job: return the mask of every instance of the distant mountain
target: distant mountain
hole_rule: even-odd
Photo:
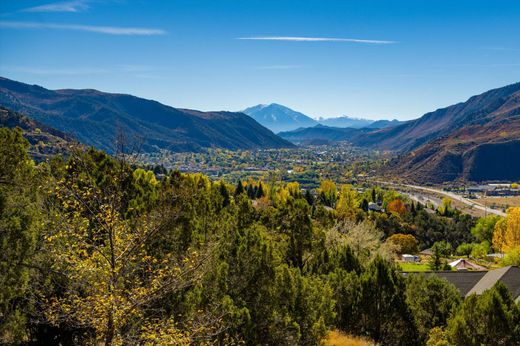
[[[249,115],[259,123],[276,133],[283,131],[288,131],[303,127],[308,127],[318,125],[317,121],[306,115],[279,104],[273,103],[268,105],[257,105],[246,109],[242,112]]]
[[[376,129],[380,129],[394,127],[402,124],[406,122],[395,119],[392,119],[394,120],[378,120],[373,122],[365,127],[367,128]]]
[[[30,144],[29,153],[34,160],[38,161],[42,161],[56,154],[65,154],[69,152],[72,147],[76,144],[71,136],[34,120],[28,117],[2,107],[0,107],[0,127],[16,128],[17,127],[21,129],[24,136]]]
[[[370,125],[361,128],[325,126],[321,124],[311,127],[301,128],[291,131],[287,131],[278,133],[279,136],[296,144],[322,144],[343,141],[355,141],[360,137],[364,135],[380,129],[381,128],[396,126],[403,123],[403,122],[396,120],[380,120],[372,122]]]
[[[160,149],[168,149],[174,151],[197,151],[203,148],[216,147],[231,149],[275,148],[292,146],[292,144],[280,138],[245,114],[229,112],[202,112],[194,110],[179,109],[164,105],[158,102],[129,95],[106,93],[91,89],[77,90],[70,89],[56,90],[49,90],[39,86],[25,84],[0,77],[0,105],[27,115],[36,120],[62,131],[72,134],[81,142],[111,152],[114,147],[113,143],[118,132],[123,133],[127,141],[142,142],[142,150],[148,152]]]
[[[404,122],[396,120],[373,120],[344,116],[332,118],[325,118],[321,117],[316,120],[307,115],[278,104],[273,103],[268,105],[258,105],[245,109],[243,112],[251,117],[264,126],[276,133],[297,130],[302,128],[313,127],[317,125],[321,125],[329,127],[342,128],[362,128],[366,127],[374,129],[379,129],[396,126]]]
[[[280,132],[279,136],[296,144],[311,144],[318,143],[322,144],[326,143],[342,141],[350,141],[367,132],[372,131],[369,129],[341,128],[325,126],[320,124],[313,127],[302,128],[292,131],[284,132]]]
[[[396,127],[362,135],[354,140],[359,145],[368,145],[379,148],[404,150],[405,154],[393,163],[388,169],[389,173],[420,182],[441,182],[462,179],[473,181],[506,180],[520,180],[520,82],[509,86],[491,90],[471,98],[465,102],[431,112],[418,119]]]
[[[332,127],[353,128],[361,128],[369,126],[375,122],[368,119],[354,118],[346,116],[340,116],[342,117],[328,118],[318,118],[319,123],[323,125]]]

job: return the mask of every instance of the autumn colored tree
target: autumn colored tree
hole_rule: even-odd
[[[97,180],[90,170],[85,171],[89,158],[75,157],[70,161],[67,175],[56,183],[50,194],[49,220],[48,231],[44,239],[43,249],[52,260],[52,270],[65,276],[69,283],[59,295],[48,297],[46,303],[46,317],[52,324],[93,329],[97,341],[106,345],[120,344],[137,331],[130,332],[136,321],[146,316],[142,314],[151,302],[163,296],[180,290],[191,280],[195,279],[200,265],[196,255],[179,259],[174,252],[155,256],[146,247],[156,236],[165,231],[176,213],[172,207],[158,208],[153,212],[139,212],[137,217],[127,218],[123,209],[126,191],[122,189],[122,183],[128,179],[140,180],[141,187],[147,180],[152,186],[157,182],[145,172],[132,172],[115,162],[107,161],[110,173],[107,180]]]
[[[387,208],[388,211],[392,213],[394,213],[398,215],[402,215],[406,213],[407,212],[407,208],[405,203],[400,199],[396,199],[388,203]]]
[[[351,185],[342,185],[339,199],[336,206],[336,210],[338,211],[338,216],[341,218],[348,218],[354,221],[359,207],[358,194]]]
[[[413,235],[405,234],[394,234],[386,240],[394,244],[398,247],[398,254],[413,254],[419,252],[418,246],[418,242]]]
[[[301,196],[301,191],[299,183],[295,182],[291,182],[286,185],[286,188],[290,195],[294,198],[300,198]]]
[[[453,214],[454,210],[452,207],[452,200],[449,198],[445,197],[444,199],[443,197],[442,203],[443,204],[439,205],[438,210],[439,214],[443,216],[450,216]]]
[[[493,234],[493,247],[498,251],[503,252],[507,252],[519,246],[520,246],[520,207],[515,207],[508,209],[506,218],[501,219],[496,223],[495,228]]]
[[[338,197],[338,193],[337,188],[335,183],[329,180],[322,180],[320,184],[319,192],[320,198],[323,204],[326,206],[334,208]]]

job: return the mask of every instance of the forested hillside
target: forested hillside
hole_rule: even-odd
[[[229,112],[204,112],[193,110],[174,108],[155,101],[124,94],[107,93],[90,89],[75,90],[71,89],[51,90],[35,85],[30,85],[0,77],[0,105],[28,116],[44,124],[72,135],[80,142],[110,152],[116,152],[116,140],[120,134],[124,134],[126,138],[145,152],[154,152],[163,149],[179,152],[186,151],[199,151],[204,148],[251,149],[292,147],[292,144],[280,138],[245,114]]]
[[[19,127],[22,131],[24,136],[30,144],[29,151],[30,156],[37,161],[42,161],[58,154],[67,154],[75,144],[72,137],[62,132],[34,120],[28,117],[1,107],[0,108],[0,127],[5,127],[12,128]]]
[[[0,128],[0,344],[89,345],[95,344],[110,345],[319,345],[329,330],[335,329],[372,340],[380,345],[514,345],[520,343],[520,307],[502,283],[482,294],[462,300],[458,291],[446,281],[433,276],[411,275],[405,278],[394,261],[396,254],[434,246],[432,269],[444,268],[446,264],[441,255],[466,243],[485,241],[503,252],[517,251],[520,209],[513,208],[507,218],[484,223],[455,211],[447,201],[436,212],[411,202],[394,191],[371,187],[359,192],[348,184],[338,190],[333,182],[324,180],[318,190],[302,192],[297,183],[239,182],[234,186],[222,181],[213,181],[200,174],[183,174],[174,171],[159,177],[123,156],[113,157],[93,149],[76,152],[67,159],[58,156],[35,166],[26,153],[29,145],[19,130]],[[370,211],[369,203],[378,203],[385,211]]]

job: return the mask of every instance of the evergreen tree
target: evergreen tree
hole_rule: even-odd
[[[298,268],[303,269],[304,263],[303,259],[305,252],[310,250],[312,246],[312,238],[313,232],[312,223],[310,217],[310,208],[306,201],[302,199],[288,201],[282,221],[281,230],[287,235],[288,239],[287,259],[289,263]]]
[[[258,187],[256,194],[256,198],[258,199],[264,197],[265,193],[264,194],[263,186],[261,182],[259,182]]]
[[[476,346],[485,345],[518,345],[520,342],[520,308],[513,300],[510,293],[503,283],[499,281],[494,287],[484,292],[481,296],[471,295],[466,298],[460,309],[456,310],[452,317],[449,319],[446,331],[448,340],[451,344],[458,345]]]
[[[368,208],[369,204],[367,200],[364,197],[360,205],[360,207],[363,211],[368,212]]]
[[[255,197],[254,189],[253,188],[252,184],[248,184],[247,187],[247,194],[250,199],[254,199]]]
[[[314,206],[314,198],[311,193],[309,189],[307,189],[304,196],[305,199],[310,206]]]
[[[401,273],[396,270],[393,266],[378,256],[370,264],[367,269],[362,275],[360,280],[361,292],[361,297],[359,305],[357,308],[359,312],[359,323],[357,327],[353,332],[359,335],[368,335],[377,343],[384,345],[417,345],[417,331],[413,320],[413,316],[406,302],[405,293],[405,283]]]
[[[453,285],[442,279],[434,275],[428,276],[421,274],[411,274],[407,280],[406,285],[406,296],[407,302],[413,314],[421,343],[424,344],[427,340],[431,329],[437,327],[444,328],[452,312],[457,310],[461,302],[460,293]]]
[[[239,180],[237,183],[235,191],[235,197],[243,193],[244,193],[244,188],[242,182]]]
[[[229,205],[230,203],[230,197],[229,192],[224,182],[222,180],[220,183],[219,191],[223,199],[222,204],[223,207],[225,207]]]
[[[411,205],[410,210],[411,215],[414,217],[416,216],[416,210],[415,203],[412,201]]]
[[[23,138],[21,130],[17,129],[0,128],[0,344],[22,344],[29,340],[28,325],[30,314],[34,308],[32,298],[35,284],[34,258],[42,221],[38,196],[36,189],[39,179],[27,154],[29,143]]]
[[[451,252],[451,245],[444,241],[440,241],[435,243],[431,248],[432,252],[429,262],[429,266],[431,270],[451,270],[451,267],[446,263],[448,262],[444,259],[449,256]]]

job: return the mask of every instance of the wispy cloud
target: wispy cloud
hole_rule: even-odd
[[[70,30],[91,32],[114,35],[142,35],[146,36],[155,35],[162,35],[167,33],[163,30],[159,29],[147,28],[123,27],[103,26],[68,24],[56,24],[52,23],[30,22],[5,21],[0,21],[0,28],[25,29],[43,29],[66,30]]]
[[[249,40],[272,41],[281,41],[304,42],[350,42],[355,43],[378,44],[391,44],[396,43],[395,41],[381,40],[358,39],[350,38],[341,38],[319,37],[306,37],[284,36],[254,36],[252,37],[240,37],[235,39],[242,40]]]
[[[32,7],[24,9],[23,12],[80,12],[88,9],[89,7],[87,1],[83,0],[78,0],[74,1],[62,2],[51,3],[39,6]]]

